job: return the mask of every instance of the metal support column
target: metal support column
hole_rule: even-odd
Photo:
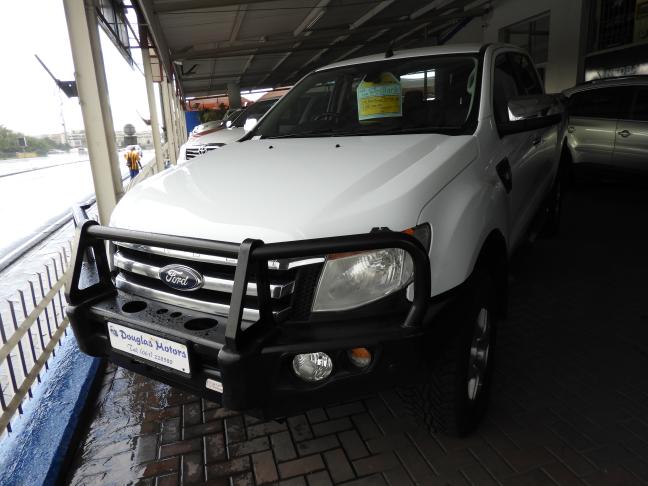
[[[175,125],[176,139],[180,140],[182,137],[181,121],[180,117],[182,112],[179,105],[177,96],[172,88],[170,96],[173,102],[173,118]]]
[[[178,150],[177,151],[176,135],[173,126],[173,122],[171,116],[171,102],[169,94],[169,84],[165,78],[159,85],[160,91],[162,98],[163,112],[169,158],[172,164],[176,166]]]
[[[110,215],[118,200],[123,194],[123,185],[120,172],[113,124],[104,65],[99,36],[96,10],[91,0],[86,1],[82,0],[63,0],[75,71],[75,75],[84,125],[98,209],[99,219],[102,224],[108,224]]]
[[[181,136],[180,141],[181,139],[184,144],[187,140],[187,135],[186,116],[184,108],[181,99],[179,99],[178,102],[180,107],[179,111],[181,130]]]
[[[180,131],[178,125],[179,122],[178,117],[178,112],[175,91],[173,87],[173,83],[169,83],[167,87],[168,87],[168,91],[170,103],[170,107],[171,117],[173,124],[174,135],[176,140],[180,140]]]
[[[240,86],[236,83],[227,83],[227,92],[229,104],[229,108],[239,108],[242,106],[241,99]]]
[[[150,53],[148,47],[148,37],[145,29],[142,25],[140,29],[140,41],[143,47],[141,50],[144,71],[151,126],[152,136],[154,145],[156,162],[158,171],[164,170],[164,161],[162,151],[160,135],[160,127],[158,119],[157,105],[155,99],[154,85],[153,81],[151,64],[150,59]]]

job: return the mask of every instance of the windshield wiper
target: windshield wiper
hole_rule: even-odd
[[[292,133],[267,137],[261,137],[268,139],[291,138],[324,137],[370,136],[386,135],[401,134],[415,134],[438,133],[446,133],[461,127],[411,127],[407,128],[399,127],[392,127],[383,130],[371,129],[360,130],[338,131],[327,129]]]
[[[375,131],[371,133],[363,133],[363,135],[380,135],[403,134],[423,134],[442,133],[446,133],[453,130],[459,129],[461,127],[433,127],[411,127],[405,128],[401,127],[397,128],[393,128],[380,131]]]
[[[384,133],[382,131],[370,130],[349,130],[345,131],[339,130],[337,131],[329,129],[321,129],[319,130],[305,131],[266,137],[261,138],[268,139],[291,138],[324,137],[332,137],[355,136],[382,134]]]
[[[286,134],[277,135],[271,136],[262,136],[262,139],[275,139],[290,138],[315,137],[331,133],[331,129],[318,129],[320,130],[315,130],[299,132],[294,132]]]

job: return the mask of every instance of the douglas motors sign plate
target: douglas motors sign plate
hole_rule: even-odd
[[[185,345],[143,332],[113,323],[108,322],[108,332],[112,347],[116,349],[148,361],[152,362],[189,374],[190,372],[187,347]]]

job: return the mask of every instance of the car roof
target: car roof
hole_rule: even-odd
[[[567,89],[563,91],[563,94],[568,97],[576,93],[586,91],[608,87],[625,86],[632,86],[641,85],[648,86],[648,75],[633,75],[631,76],[627,76],[611,78],[597,79],[588,81]]]
[[[463,54],[477,54],[485,47],[499,48],[504,47],[522,51],[524,50],[514,45],[499,43],[485,44],[477,43],[468,43],[464,44],[456,44],[437,46],[424,47],[412,49],[400,50],[395,50],[392,57],[387,58],[385,52],[346,60],[327,65],[317,69],[316,71],[327,70],[327,69],[372,62],[384,60],[404,59],[414,57],[418,57],[440,55]]]
[[[455,45],[427,47],[403,50],[395,50],[392,57],[386,58],[385,52],[346,60],[327,65],[317,69],[317,71],[350,65],[373,62],[388,59],[392,60],[431,55],[458,54],[474,54],[478,53],[482,46],[481,44],[459,44]]]

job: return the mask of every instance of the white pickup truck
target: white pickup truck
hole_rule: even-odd
[[[560,150],[558,134],[563,124],[562,111],[553,96],[547,95],[527,54],[510,45],[428,47],[349,60],[315,70],[286,94],[242,140],[143,181],[124,196],[113,212],[109,227],[83,220],[78,227],[74,272],[68,291],[68,314],[82,351],[222,403],[227,407],[274,418],[329,402],[346,400],[388,387],[400,387],[410,404],[429,416],[437,429],[456,436],[470,433],[484,413],[491,381],[495,333],[507,303],[507,263],[538,211],[544,208],[548,225],[555,229],[560,211]]]

